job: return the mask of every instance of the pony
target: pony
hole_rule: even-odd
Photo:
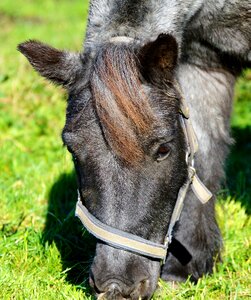
[[[65,125],[62,135],[64,143],[72,154],[79,184],[79,200],[95,219],[104,225],[155,243],[164,243],[179,193],[189,176],[187,149],[187,141],[180,119],[183,99],[189,108],[191,123],[197,137],[199,148],[192,162],[197,174],[214,196],[206,203],[201,203],[189,186],[179,218],[172,229],[173,238],[164,261],[108,243],[101,239],[97,240],[96,251],[90,271],[90,283],[99,299],[150,299],[156,288],[159,276],[168,281],[184,281],[188,278],[195,283],[204,274],[212,273],[215,262],[220,260],[222,244],[221,235],[215,217],[215,197],[224,174],[224,163],[231,140],[229,126],[234,84],[242,69],[251,66],[251,0],[245,0],[187,0],[158,1],[106,0],[92,0],[90,4],[88,24],[83,50],[78,54],[59,50],[37,41],[27,41],[17,47],[27,58],[36,71],[46,78],[64,87],[69,93]]]

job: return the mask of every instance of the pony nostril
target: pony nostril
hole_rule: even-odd
[[[94,277],[90,273],[89,280],[89,284],[93,289],[99,296],[98,299],[107,299],[103,297],[107,297],[109,299],[108,295],[118,295],[122,294],[123,287],[123,283],[119,281],[109,281],[105,283],[100,284],[100,283],[95,281]]]
[[[111,283],[109,286],[108,292],[109,290],[111,292],[116,291],[117,294],[118,292],[121,293],[121,289],[119,285],[117,284],[119,283]]]
[[[131,299],[140,299],[142,295],[146,295],[150,285],[150,281],[147,279],[145,279],[138,283],[138,285],[136,287],[130,295]]]
[[[96,294],[101,294],[105,291],[104,290],[100,290],[97,286],[93,276],[94,275],[90,274],[89,279],[89,284],[90,286]]]
[[[115,279],[115,276],[104,281],[99,279],[102,279],[97,276],[95,278],[94,273],[90,272],[89,281],[91,287],[92,287],[96,294],[97,299],[102,300],[120,300],[129,299],[133,300],[144,299],[148,298],[149,289],[151,284],[148,276],[142,276],[133,282],[125,278],[117,277]]]
[[[124,298],[118,285],[119,284],[114,283],[114,284],[109,285],[109,288],[105,293],[99,294],[97,299],[100,300],[124,300],[127,298]]]

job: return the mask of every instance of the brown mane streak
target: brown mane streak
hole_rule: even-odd
[[[132,163],[135,164],[141,160],[143,156],[143,150],[139,142],[140,135],[148,133],[151,128],[154,121],[154,116],[148,100],[143,90],[139,77],[139,72],[137,66],[137,61],[132,50],[128,46],[122,45],[108,45],[98,53],[91,81],[91,85],[97,112],[100,119],[105,136],[112,149],[118,157],[128,164]]]

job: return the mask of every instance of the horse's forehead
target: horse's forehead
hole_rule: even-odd
[[[78,136],[79,140],[77,144],[81,143],[92,144],[95,142],[100,145],[107,144],[112,152],[121,160],[127,164],[137,164],[144,158],[144,138],[150,137],[155,133],[158,138],[158,132],[153,129],[160,128],[166,129],[162,117],[169,112],[175,113],[177,109],[177,105],[175,95],[172,88],[163,95],[155,88],[151,85],[142,82],[137,59],[129,46],[115,46],[110,44],[100,52],[95,61],[93,71],[90,75],[89,87],[69,103],[66,130],[71,131],[73,135]],[[164,107],[162,102],[170,102],[170,107]],[[166,125],[174,126],[169,121]]]

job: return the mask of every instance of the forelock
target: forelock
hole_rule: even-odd
[[[140,78],[139,68],[137,59],[129,45],[118,45],[108,44],[98,52],[94,65],[94,67],[90,82],[95,106],[105,138],[117,157],[128,164],[139,162],[143,157],[143,150],[140,144],[139,139],[141,135],[146,134],[150,131],[155,119],[153,111],[150,105],[149,100],[144,92]]]

